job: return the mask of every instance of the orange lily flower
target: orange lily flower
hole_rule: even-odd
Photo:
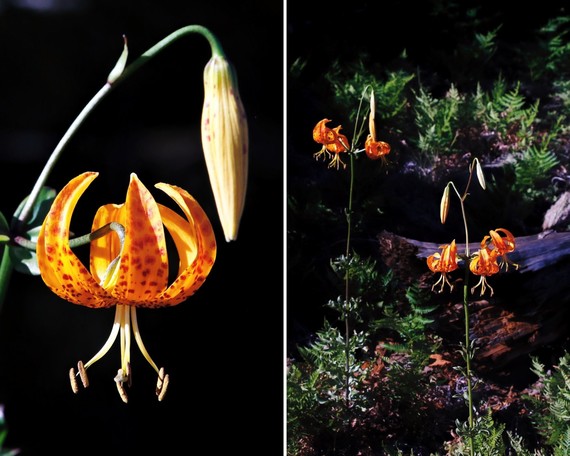
[[[365,142],[365,150],[366,154],[370,159],[375,160],[380,158],[390,153],[392,147],[387,143],[383,141],[376,141],[373,136],[369,134]]]
[[[313,130],[313,138],[315,142],[323,145],[320,151],[314,154],[315,159],[319,159],[321,155],[332,159],[328,167],[336,166],[337,170],[338,170],[341,163],[345,169],[347,165],[341,160],[339,154],[348,151],[348,140],[346,136],[340,133],[341,126],[340,125],[332,129],[327,127],[326,124],[331,121],[328,119],[323,119],[317,123]]]
[[[437,252],[427,258],[427,264],[430,270],[435,273],[441,273],[440,277],[432,287],[432,291],[437,285],[441,283],[441,287],[439,292],[442,292],[446,283],[453,291],[453,286],[450,282],[446,274],[453,271],[458,268],[457,255],[457,249],[455,241],[454,239],[450,244],[441,245],[440,248],[442,251],[441,253]]]
[[[114,325],[106,344],[84,365],[80,360],[77,375],[74,369],[69,369],[73,392],[78,393],[76,375],[80,376],[84,387],[88,386],[86,369],[107,354],[120,332],[121,366],[115,379],[122,401],[127,402],[124,384],[130,385],[131,377],[130,357],[131,327],[137,344],[143,355],[159,376],[156,392],[159,401],[164,397],[169,380],[162,367],[160,371],[143,344],[136,317],[136,307],[154,308],[177,305],[193,294],[203,283],[212,268],[216,255],[216,241],[210,221],[196,200],[182,188],[164,183],[155,185],[174,200],[185,217],[155,201],[151,194],[134,173],[131,175],[125,202],[121,205],[109,204],[99,207],[92,224],[94,232],[110,223],[120,224],[124,229],[124,236],[109,235],[91,240],[90,251],[90,271],[85,267],[69,246],[70,221],[78,200],[99,173],[87,172],[72,179],[57,196],[40,230],[37,245],[37,258],[42,279],[53,292],[72,303],[93,308],[105,308],[116,306]],[[168,230],[178,253],[178,271],[175,279],[169,284],[169,265],[164,226]]]
[[[494,290],[487,282],[486,277],[490,276],[499,272],[499,266],[497,260],[499,253],[498,249],[481,248],[475,253],[470,262],[469,267],[470,270],[473,274],[481,276],[479,281],[471,290],[472,294],[477,287],[481,286],[481,297],[486,290],[486,287],[489,287],[492,297]]]
[[[370,159],[375,160],[385,156],[390,152],[391,148],[389,144],[385,142],[376,140],[375,115],[376,110],[374,93],[372,90],[370,98],[369,130],[369,134],[365,142],[365,153]]]
[[[507,253],[514,252],[516,245],[514,235],[509,230],[502,228],[497,228],[497,229],[489,231],[489,235],[484,237],[481,243],[481,248],[490,247],[496,249],[498,252],[498,256],[502,256],[501,265],[505,265],[505,270],[508,270],[508,265],[511,264],[517,269],[519,264],[514,263],[507,258]]]

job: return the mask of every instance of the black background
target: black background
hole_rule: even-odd
[[[201,150],[199,125],[203,96],[202,71],[210,56],[209,43],[199,35],[191,35],[178,40],[121,84],[94,110],[67,147],[47,183],[56,190],[83,171],[99,171],[99,175],[80,200],[72,224],[72,231],[87,230],[98,205],[123,202],[131,171],[160,199],[153,184],[164,181],[185,188],[199,201],[211,219],[218,241],[218,257],[211,274],[199,292],[177,307],[137,312],[144,343],[159,366],[165,366],[171,380],[165,399],[159,403],[154,394],[156,375],[134,345],[132,351],[133,381],[127,405],[120,400],[113,379],[120,362],[118,340],[106,356],[89,369],[90,387],[74,396],[69,386],[68,371],[80,359],[85,362],[103,345],[111,329],[114,309],[95,310],[67,303],[47,290],[40,278],[14,273],[0,317],[0,403],[4,405],[8,428],[7,448],[20,448],[23,455],[58,454],[187,454],[198,451],[203,454],[278,454],[282,449],[282,418],[283,194],[283,5],[278,2],[218,2],[82,0],[0,1],[0,209],[8,219],[30,190],[55,145],[82,108],[101,87],[122,50],[122,35],[128,36],[129,63],[165,36],[186,25],[199,24],[208,27],[218,38],[237,71],[241,96],[248,114],[250,137],[250,177],[246,204],[237,242],[225,243],[217,215]]]

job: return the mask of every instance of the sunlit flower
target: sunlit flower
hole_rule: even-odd
[[[471,290],[472,294],[477,287],[481,286],[481,296],[485,293],[487,286],[490,290],[491,297],[493,294],[494,290],[487,282],[486,277],[490,276],[499,272],[499,266],[497,259],[499,255],[499,251],[496,249],[482,248],[475,253],[470,261],[469,268],[472,273],[480,276],[480,280]]]
[[[340,133],[342,126],[338,126],[331,129],[325,125],[331,121],[328,119],[323,119],[317,123],[313,130],[313,137],[314,141],[322,145],[321,150],[315,153],[314,156],[317,161],[322,155],[324,159],[331,158],[331,161],[328,166],[329,168],[335,166],[338,171],[340,164],[346,169],[346,165],[340,158],[340,154],[347,152],[349,148],[348,144],[348,140],[346,136]]]
[[[383,141],[377,141],[369,134],[365,142],[365,151],[367,156],[371,159],[375,160],[385,156],[385,155],[389,154],[391,150],[391,146],[387,143]]]
[[[458,268],[456,240],[454,240],[449,244],[441,245],[440,248],[442,251],[441,253],[437,252],[431,255],[427,259],[427,265],[432,272],[441,274],[436,283],[432,286],[432,290],[439,284],[441,283],[440,293],[442,292],[446,283],[453,291],[453,286],[450,282],[447,274],[457,269]]]
[[[371,90],[370,102],[369,125],[369,133],[365,142],[365,153],[370,159],[375,160],[381,158],[390,153],[391,147],[387,142],[376,140],[375,115],[376,108],[375,101],[374,92]]]
[[[501,258],[500,262],[500,266],[504,265],[506,270],[508,270],[508,265],[511,264],[517,269],[519,264],[514,263],[508,259],[507,254],[513,252],[516,246],[514,235],[509,230],[502,228],[497,228],[497,229],[489,231],[489,235],[484,237],[481,243],[481,248],[486,247],[496,249]]]
[[[112,232],[103,236],[93,237],[90,246],[90,271],[86,268],[72,250],[69,239],[71,218],[78,200],[99,173],[86,172],[71,180],[56,197],[42,225],[37,242],[38,264],[42,278],[48,287],[60,297],[73,303],[93,308],[105,308],[116,306],[114,325],[106,344],[84,365],[80,360],[78,368],[83,385],[88,386],[86,370],[107,353],[120,332],[121,366],[115,379],[122,400],[128,402],[124,384],[130,385],[131,379],[130,354],[131,326],[137,346],[159,376],[156,393],[160,401],[164,397],[169,377],[154,362],[143,344],[136,317],[136,307],[154,308],[177,305],[193,294],[203,283],[212,268],[216,255],[216,242],[210,221],[196,200],[182,188],[164,183],[155,185],[174,200],[183,215],[157,202],[135,174],[131,174],[125,203],[102,205],[95,215],[92,225],[94,233],[113,222],[125,230],[119,237]],[[169,279],[169,260],[165,236],[168,231],[178,256],[177,272],[173,280]],[[78,391],[75,369],[70,369],[70,378],[74,392]]]
[[[239,225],[244,207],[248,175],[248,151],[249,143],[246,113],[239,94],[237,78],[229,61],[221,55],[213,55],[204,69],[204,100],[201,124],[202,144],[210,181],[223,231],[227,242],[237,239]]]

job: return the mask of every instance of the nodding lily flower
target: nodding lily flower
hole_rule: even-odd
[[[454,240],[449,244],[441,245],[440,248],[442,251],[441,253],[437,252],[431,255],[427,259],[427,264],[430,270],[435,273],[441,273],[440,277],[432,287],[432,291],[441,282],[441,287],[439,292],[442,292],[446,283],[453,291],[453,286],[450,282],[446,274],[453,271],[458,268],[456,240]]]
[[[488,247],[497,250],[499,256],[501,257],[500,266],[504,265],[506,270],[508,270],[508,265],[511,264],[518,270],[518,265],[507,258],[507,254],[513,252],[516,246],[514,237],[509,230],[502,228],[497,228],[497,229],[489,231],[489,235],[484,237],[481,243],[481,248]]]
[[[249,143],[247,118],[238,89],[237,78],[230,63],[223,55],[216,54],[211,57],[204,70],[204,100],[201,123],[201,133],[204,155],[221,225],[227,242],[237,239],[238,230],[245,203],[248,173],[248,151]]]
[[[372,160],[376,160],[390,153],[392,147],[387,143],[383,141],[376,141],[373,136],[369,134],[365,142],[365,151],[367,156]]]
[[[136,316],[137,307],[157,308],[177,305],[193,294],[203,283],[212,268],[216,255],[216,242],[210,221],[196,200],[182,188],[164,183],[155,185],[174,200],[184,216],[157,202],[135,174],[131,174],[125,202],[121,204],[108,204],[100,207],[93,220],[93,232],[90,236],[90,271],[86,268],[72,250],[69,237],[71,217],[78,200],[99,173],[87,172],[72,179],[56,197],[42,225],[37,242],[37,256],[41,277],[49,288],[60,297],[75,304],[93,308],[105,308],[116,306],[114,325],[106,344],[84,365],[80,360],[77,374],[70,368],[70,378],[73,391],[78,392],[77,375],[79,375],[84,387],[88,386],[86,370],[107,353],[120,333],[121,365],[115,380],[122,401],[128,402],[124,384],[131,384],[130,350],[132,329],[136,343],[144,356],[159,376],[156,391],[159,401],[164,397],[169,378],[154,362],[143,344]],[[164,226],[170,235],[178,254],[178,269],[175,280],[169,282],[169,265]],[[105,229],[109,225],[119,226],[118,236]],[[93,236],[99,232],[104,236]]]
[[[374,93],[372,90],[370,100],[369,129],[369,133],[365,142],[365,152],[368,157],[373,160],[376,160],[390,153],[391,149],[390,145],[383,141],[376,141],[375,114],[375,102]]]
[[[335,166],[338,171],[340,164],[346,169],[346,165],[340,158],[340,154],[348,151],[349,147],[347,137],[340,133],[342,126],[338,126],[332,129],[327,127],[326,124],[331,121],[328,119],[323,119],[317,123],[313,130],[313,137],[314,141],[323,145],[320,151],[314,154],[315,159],[319,159],[322,154],[326,160],[327,157],[332,159],[328,166],[329,168]]]
[[[487,286],[490,290],[490,295],[492,296],[494,292],[493,288],[487,282],[486,277],[490,276],[499,272],[499,265],[497,259],[499,255],[499,251],[496,249],[490,249],[485,247],[478,250],[473,256],[468,267],[472,273],[480,276],[480,280],[471,290],[472,294],[477,287],[481,286],[481,296],[485,293]]]

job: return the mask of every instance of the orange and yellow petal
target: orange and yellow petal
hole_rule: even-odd
[[[375,160],[380,158],[390,153],[391,149],[390,145],[388,143],[381,141],[375,141],[371,135],[368,135],[367,139],[365,143],[365,150],[366,154],[370,159]]]
[[[132,173],[124,206],[120,210],[121,215],[120,220],[125,229],[125,239],[120,266],[119,276],[114,286],[110,291],[119,303],[140,305],[146,301],[152,300],[159,294],[165,290],[168,284],[168,259],[164,229],[158,205],[151,194],[134,173]]]
[[[216,241],[212,226],[206,214],[196,200],[182,188],[164,183],[160,183],[155,186],[162,190],[172,198],[180,208],[193,229],[185,233],[175,227],[182,226],[176,218],[168,216],[165,220],[168,230],[173,230],[173,237],[177,246],[181,260],[180,270],[177,277],[169,287],[154,300],[149,306],[164,306],[175,305],[183,301],[193,294],[203,283],[210,272],[215,261],[217,250]],[[191,252],[184,252],[185,248],[191,248]],[[194,239],[187,239],[183,236],[189,236]],[[180,237],[177,242],[175,235]]]
[[[90,307],[109,307],[115,304],[114,299],[104,288],[100,286],[69,246],[69,234],[72,214],[80,197],[99,173],[93,172],[86,172],[71,180],[57,195],[40,229],[36,250],[41,277],[48,287],[60,297],[73,303]]]
[[[336,137],[335,133],[329,128],[325,125],[331,121],[330,119],[323,119],[317,123],[313,130],[313,140],[318,143],[324,145],[333,143],[335,141]]]

